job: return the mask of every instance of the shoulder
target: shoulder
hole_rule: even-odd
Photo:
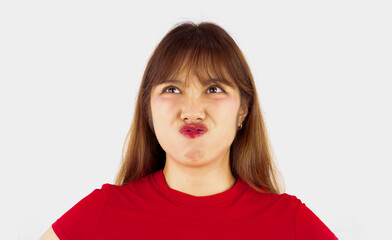
[[[306,210],[305,204],[296,196],[291,194],[285,193],[278,194],[269,192],[267,189],[262,188],[258,188],[258,190],[254,189],[247,185],[246,188],[245,194],[243,194],[243,199],[249,204],[251,204],[257,207],[265,209],[276,214],[281,213],[289,214],[293,216],[299,211]]]
[[[338,239],[334,234],[316,214],[312,210],[308,208],[306,204],[301,201],[300,199],[293,195],[285,194],[279,196],[289,204],[293,214],[295,225],[296,230],[296,234],[299,239],[323,239],[327,240],[334,239]]]
[[[306,206],[297,196],[285,193],[281,194],[263,193],[258,193],[258,198],[262,200],[268,210],[266,212],[270,211],[271,215],[275,215],[284,216],[292,221],[294,225],[297,238],[300,239],[337,239],[330,229],[323,223],[319,217],[315,215],[313,211]]]
[[[113,194],[118,193],[125,193],[136,192],[141,193],[151,188],[155,181],[154,176],[155,173],[151,173],[143,177],[123,185],[104,184],[101,189],[105,192],[109,192]]]
[[[268,189],[262,188],[258,188],[258,191],[247,185],[246,185],[246,189],[245,194],[248,197],[264,204],[267,204],[265,203],[276,205],[289,207],[293,207],[293,205],[297,205],[302,203],[301,200],[294,195],[286,193],[276,194],[278,193],[271,193]]]
[[[298,212],[303,211],[310,211],[304,203],[296,196],[291,194],[285,193],[278,194],[272,193],[263,192],[258,192],[254,190],[255,193],[254,193],[263,204],[267,204],[269,207],[277,209],[281,211],[290,212],[295,216]]]
[[[78,202],[58,219],[52,225],[53,230],[60,239],[91,239],[94,235],[101,219],[105,217],[108,212],[127,206],[139,206],[135,202],[139,201],[142,202],[144,198],[142,196],[148,190],[147,186],[151,180],[151,176],[150,175],[125,185],[117,185],[106,183],[99,188],[92,191],[86,196]]]
[[[94,190],[84,197],[52,224],[52,228],[56,235],[61,239],[91,239],[91,236],[93,236],[96,226],[101,216],[102,211],[113,187],[113,185],[109,184],[103,184],[102,187]]]
[[[155,192],[155,187],[153,174],[148,174],[147,176],[140,178],[136,180],[123,185],[103,184],[101,188],[93,191],[97,193],[97,198],[105,201],[105,205],[111,205],[128,204],[138,200],[141,198],[148,199],[148,196]]]
[[[97,192],[98,194],[105,195],[112,193],[119,192],[124,192],[132,190],[141,189],[151,185],[151,184],[154,179],[154,174],[156,173],[151,173],[147,175],[134,181],[127,183],[123,185],[117,185],[109,183],[106,183],[101,186],[101,188],[96,189],[92,192]]]

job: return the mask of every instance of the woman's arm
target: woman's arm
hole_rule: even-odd
[[[41,240],[59,240],[59,239],[53,230],[51,226],[43,235],[40,239]]]

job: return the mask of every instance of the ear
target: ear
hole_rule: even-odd
[[[239,124],[243,123],[243,122],[245,119],[248,113],[248,105],[246,104],[241,104],[238,114],[238,122]]]

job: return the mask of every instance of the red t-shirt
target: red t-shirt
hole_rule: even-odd
[[[213,239],[285,239],[309,239],[326,240],[337,239],[333,233],[321,222],[319,218],[298,199],[294,196],[286,194],[272,194],[258,193],[239,178],[231,189],[214,195],[198,197],[183,193],[169,188],[165,180],[162,169],[143,178],[123,186],[104,184],[101,189],[95,190],[79,202],[56,221],[52,226],[53,230],[61,240],[118,239],[200,239],[204,240]]]

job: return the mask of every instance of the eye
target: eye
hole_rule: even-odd
[[[216,86],[212,86],[207,89],[207,93],[226,93],[223,89],[223,88]],[[165,88],[164,88],[162,92],[163,93],[181,93],[181,92],[177,87],[173,86],[169,86]]]
[[[207,92],[210,90],[212,90],[212,93],[225,93],[225,91],[221,88],[217,86],[212,86],[208,88]]]
[[[177,88],[173,86],[169,86],[165,88],[162,92],[165,93],[177,93],[173,91],[177,90],[179,92],[178,88]]]

